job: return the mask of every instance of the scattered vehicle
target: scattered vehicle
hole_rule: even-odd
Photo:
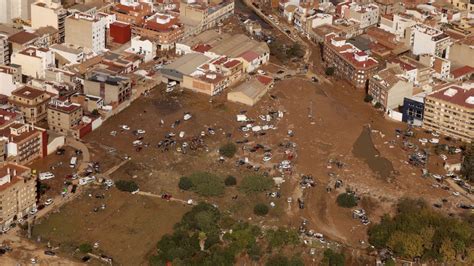
[[[70,161],[70,166],[71,168],[75,168],[77,163],[77,157],[75,156],[73,156]]]
[[[48,250],[47,250],[43,253],[46,255],[50,256],[54,256],[57,254],[55,252]]]
[[[135,132],[138,134],[144,134],[147,132],[145,130],[139,129]]]
[[[124,130],[130,130],[130,127],[126,125],[120,125],[119,127]]]
[[[456,196],[460,196],[460,193],[456,191],[455,191],[451,193],[453,194],[452,195]]]
[[[37,213],[38,209],[36,208],[32,208],[29,212],[30,215],[33,215]]]
[[[53,199],[49,198],[43,203],[47,206],[50,205],[53,203]]]
[[[43,172],[39,174],[39,180],[45,180],[54,178],[56,176],[53,173],[49,172]]]
[[[65,151],[65,149],[63,148],[58,148],[56,151],[56,155],[64,155]]]
[[[185,113],[183,118],[185,122],[186,121],[187,121],[191,119],[192,117],[193,116],[189,113]]]
[[[423,144],[427,143],[429,141],[425,138],[421,138],[420,140],[419,138],[419,142]]]
[[[432,138],[428,141],[432,144],[438,144],[439,143],[439,139],[435,138]]]

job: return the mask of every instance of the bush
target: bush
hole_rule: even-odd
[[[182,178],[181,176],[179,183],[178,182],[178,187],[183,190],[187,190],[186,191],[192,188],[193,187],[193,183],[192,183],[191,179],[185,176],[183,176]]]
[[[84,243],[80,245],[79,246],[78,248],[81,253],[88,253],[92,252],[92,247],[91,245],[87,243]]]
[[[278,255],[275,255],[270,258],[269,259],[265,265],[270,266],[304,266],[304,264],[300,257],[294,256],[290,259],[289,259],[285,256],[277,254]]]
[[[115,185],[120,191],[131,192],[135,191],[139,189],[138,185],[133,181],[123,180],[117,180],[119,181],[115,182]]]
[[[464,177],[470,181],[474,181],[474,144],[471,144],[467,149],[463,158],[461,172]]]
[[[353,194],[345,193],[341,193],[337,198],[337,204],[341,207],[347,208],[351,208],[357,206],[357,200]]]
[[[324,253],[324,257],[322,263],[323,265],[336,266],[343,266],[345,263],[345,258],[344,254],[335,252],[334,251],[330,249],[326,249]]]
[[[234,176],[228,175],[230,176],[227,176],[224,182],[226,186],[233,186],[237,184],[237,180],[236,179]]]
[[[259,216],[265,216],[269,211],[269,209],[267,205],[262,203],[257,203],[254,207],[254,214],[255,214]]]
[[[218,196],[223,194],[225,189],[224,184],[221,178],[213,174],[206,172],[197,172],[190,175],[189,178],[192,184],[192,190],[197,193],[203,196]]]
[[[379,102],[378,102],[373,106],[377,109],[378,109],[382,108],[382,104]]]
[[[224,145],[219,148],[219,153],[223,156],[228,158],[232,158],[235,154],[237,150],[237,148],[235,144],[230,142]]]
[[[270,230],[266,232],[266,235],[270,249],[282,247],[286,245],[296,245],[299,241],[299,236],[297,232],[295,230],[291,229],[287,230],[283,228],[279,228],[276,230]]]
[[[240,183],[240,189],[244,191],[245,193],[249,193],[262,192],[268,190],[272,187],[273,183],[273,181],[271,178],[256,174],[254,175],[249,175],[244,177]]]
[[[325,74],[328,76],[330,76],[334,75],[335,70],[334,67],[327,67],[325,70]]]
[[[364,99],[364,102],[368,102],[367,103],[372,101],[373,99],[373,97],[371,95],[367,94]]]

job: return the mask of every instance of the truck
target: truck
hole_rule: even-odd
[[[76,158],[75,156],[71,158],[70,162],[70,166],[71,168],[75,168],[77,163],[77,156]]]

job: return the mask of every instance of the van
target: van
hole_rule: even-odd
[[[96,179],[95,176],[90,176],[92,177],[88,177],[80,178],[79,181],[79,185],[82,185],[80,186],[85,185],[91,183]]]
[[[50,179],[55,177],[55,175],[53,173],[49,172],[42,172],[44,173],[40,173],[39,176],[39,180],[45,180]]]
[[[75,156],[71,158],[70,162],[70,166],[71,168],[75,168],[77,163],[77,156],[76,158]]]

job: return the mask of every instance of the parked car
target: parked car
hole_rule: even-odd
[[[44,204],[47,206],[52,204],[53,203],[53,199],[50,198],[46,200]]]

